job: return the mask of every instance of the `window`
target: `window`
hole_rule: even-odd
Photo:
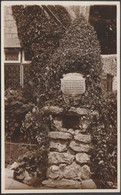
[[[113,77],[112,75],[108,74],[107,75],[107,92],[111,92],[112,91]]]
[[[32,58],[31,59],[31,55],[30,52],[26,51],[23,51],[23,63],[30,63]]]
[[[5,49],[5,62],[6,62],[10,63],[8,62],[16,63],[20,63],[20,51],[18,50],[11,49],[11,50],[9,49]]]
[[[117,77],[110,74],[104,73],[103,71],[102,75],[102,79],[101,83],[102,85],[102,89],[103,93],[111,92],[116,90],[117,89],[117,85],[116,81]]]
[[[5,51],[4,60],[5,58],[5,89],[9,88],[16,89],[21,86],[22,87],[27,83],[30,77],[30,71],[31,55],[26,51],[22,51],[21,49],[13,48],[15,49],[10,48],[6,48]]]

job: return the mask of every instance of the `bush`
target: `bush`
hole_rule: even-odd
[[[48,147],[49,142],[48,137],[49,125],[49,121],[48,117],[43,116],[42,112],[31,102],[30,102],[23,96],[23,92],[20,88],[20,90],[15,90],[7,89],[5,92],[5,135],[6,141],[15,142],[19,143],[22,142],[30,144],[36,144],[37,146],[30,150],[30,146],[25,146],[24,151],[26,151],[23,158],[23,150],[21,152],[20,147],[14,151],[14,150],[10,154],[7,145],[6,147],[6,164],[14,162],[13,161],[13,159],[18,162],[24,158],[26,158],[26,162],[21,168],[21,165],[17,168],[16,173],[18,173],[17,176],[21,178],[23,173],[27,168],[30,173],[30,170],[32,174],[32,175],[37,177],[41,176],[41,180],[42,179],[46,177],[46,170],[48,159],[47,161]],[[18,152],[16,151],[19,151],[19,158],[15,160],[15,156],[16,154],[18,158]],[[33,159],[33,163],[31,168],[30,162],[31,164],[31,159]],[[11,149],[14,147],[10,145]],[[12,154],[12,158],[11,160],[11,156]],[[33,167],[32,171],[31,169]]]
[[[16,179],[23,178],[23,174],[25,170],[32,173],[30,174],[33,176],[40,177],[41,179],[42,180],[46,178],[46,170],[48,161],[47,159],[48,149],[49,139],[48,141],[49,123],[49,118],[42,115],[42,112],[33,104],[23,97],[23,94],[21,90],[15,90],[7,89],[5,93],[5,131],[6,141],[15,142],[19,143],[19,142],[31,144],[36,144],[37,146],[33,148],[27,145],[24,149],[26,152],[23,156],[23,149],[21,152],[20,147],[14,151],[14,150],[10,154],[7,145],[6,147],[6,164],[14,162],[13,161],[13,159],[19,163],[21,161],[25,159],[26,157],[26,161],[21,168],[21,164],[17,168],[15,171]],[[18,152],[16,151],[19,151],[19,159],[18,156]],[[14,147],[10,145],[11,149]],[[15,155],[17,155],[16,160],[15,159]],[[34,164],[31,164],[31,160],[32,162]],[[12,154],[12,159],[11,157]]]
[[[92,135],[92,140],[94,147],[91,154],[92,169],[94,173],[93,177],[96,182],[98,187],[101,188],[112,188],[115,183],[117,183],[117,97],[115,93],[111,93],[113,94],[108,94],[102,102],[101,106],[102,112],[97,120],[95,117],[89,128]]]
[[[32,102],[28,102],[28,101],[25,97],[24,99],[23,93],[21,89],[17,90],[11,90],[10,88],[5,91],[5,130],[6,140],[7,140],[15,142],[20,142],[24,140],[24,135],[21,134],[20,129],[22,124],[22,120],[23,120],[25,116],[28,111],[32,110],[33,106]]]
[[[96,33],[93,28],[93,27],[86,23],[86,22],[83,16],[80,16],[80,18],[76,19],[68,28],[63,39],[60,40],[58,49],[54,53],[51,57],[46,65],[45,69],[42,69],[42,72],[40,76],[42,78],[43,82],[42,90],[45,95],[47,101],[52,99],[54,104],[60,104],[65,106],[65,102],[63,100],[60,83],[60,79],[62,78],[62,75],[71,72],[78,72],[82,74],[83,74],[86,79],[86,92],[80,97],[80,101],[77,106],[81,105],[85,106],[85,105],[90,107],[93,105],[95,108],[98,107],[101,96],[102,98],[101,83],[101,75],[102,65],[100,53],[100,48],[99,43],[97,39]],[[72,104],[70,105],[73,105],[73,101]]]
[[[24,94],[31,99],[36,103],[37,103],[37,99],[40,98],[41,94],[43,94],[43,88],[45,81],[43,77],[43,70],[45,73],[45,65],[47,60],[58,47],[59,45],[59,40],[64,36],[65,30],[69,25],[71,21],[69,14],[63,6],[45,6],[47,7],[58,17],[62,24],[62,25],[66,27],[64,28],[56,23],[52,16],[48,15],[45,11],[42,6],[32,5],[34,6],[27,6],[25,7],[21,5],[22,6],[12,6],[13,15],[15,19],[17,26],[18,30],[18,34],[22,48],[29,51],[32,57],[31,70],[31,83],[29,80],[29,83],[26,88]],[[31,91],[33,87],[34,91]]]
[[[18,32],[19,37],[21,45],[25,50],[29,51],[32,56],[32,61],[31,66],[32,74],[31,72],[32,79],[30,79],[29,84],[23,90],[24,97],[27,101],[27,106],[26,110],[21,110],[25,106],[15,98],[15,104],[13,96],[6,105],[6,134],[8,131],[7,137],[13,140],[13,136],[17,140],[16,134],[20,133],[24,142],[31,143],[38,143],[38,148],[35,155],[39,163],[39,167],[42,167],[42,178],[45,178],[47,164],[48,142],[49,144],[48,137],[48,127],[49,123],[48,121],[48,117],[44,117],[41,112],[42,111],[34,107],[38,102],[38,98],[40,100],[43,106],[45,98],[43,94],[45,92],[41,90],[44,82],[41,78],[43,72],[40,70],[44,69],[45,63],[47,59],[54,51],[58,47],[59,43],[59,39],[63,36],[65,29],[57,24],[52,17],[48,16],[42,7],[34,5],[35,6],[12,6],[13,15],[16,21]],[[70,17],[68,13],[64,7],[60,6],[49,6],[49,9],[53,10],[54,14],[57,14],[62,24],[66,27],[70,24]],[[31,103],[33,107],[30,109],[28,109]],[[15,119],[12,121],[11,115]],[[18,118],[19,122],[15,123]],[[15,124],[18,124],[16,129]],[[29,165],[29,159],[28,162]],[[35,165],[36,168],[36,162]]]
[[[46,169],[47,161],[47,156],[43,156],[45,157],[42,156],[46,154],[44,153],[40,153],[40,151],[37,146],[37,148],[35,149],[31,149],[31,152],[29,151],[24,154],[25,155],[20,155],[18,161],[17,166],[14,170],[14,179],[15,179],[21,182],[24,182],[24,178],[25,180],[27,175],[31,178],[29,179],[38,178],[39,178],[39,182],[38,185],[41,185],[41,183],[45,178],[46,180]],[[46,161],[43,162],[43,159],[46,159]]]

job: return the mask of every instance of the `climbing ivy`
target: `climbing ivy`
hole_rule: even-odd
[[[23,141],[30,143],[38,143],[38,149],[36,149],[36,153],[33,157],[37,159],[37,163],[37,167],[35,162],[35,168],[33,172],[34,175],[41,176],[41,180],[46,179],[46,171],[48,160],[47,161],[48,147],[49,142],[48,139],[49,123],[49,119],[46,115],[44,117],[40,107],[45,105],[45,100],[44,95],[45,91],[43,90],[42,86],[44,86],[44,81],[42,69],[44,70],[47,61],[59,45],[59,40],[64,36],[65,30],[69,25],[71,21],[70,22],[70,17],[68,13],[64,7],[60,6],[48,6],[49,10],[53,12],[60,20],[61,26],[58,25],[51,15],[49,15],[42,7],[38,6],[12,6],[13,15],[15,19],[17,26],[18,30],[18,34],[22,48],[30,52],[32,59],[32,63],[30,64],[31,68],[31,74],[30,72],[31,77],[27,86],[25,86],[23,90],[23,94],[24,98],[28,99],[28,104],[29,102],[33,103],[33,111],[32,109],[26,114],[23,113],[24,120],[20,121],[21,126],[19,126],[19,130],[23,135]],[[26,157],[28,160],[22,170],[26,170],[26,167],[29,167],[29,160],[27,155]],[[37,108],[36,107],[38,104],[38,98],[42,105]]]
[[[91,122],[89,127],[88,128],[89,131],[92,135],[92,142],[94,146],[91,151],[91,156],[92,170],[93,174],[92,176],[96,183],[98,188],[117,188],[117,137],[117,95],[116,93],[113,93],[105,95],[101,102],[100,108],[102,113],[101,113],[99,117],[95,117]]]
[[[23,6],[13,6],[13,14],[17,23],[18,31],[21,44],[25,49],[29,49],[32,55],[32,61],[31,68],[33,75],[32,80],[29,84],[25,90],[26,94],[34,100],[39,102],[43,106],[43,101],[52,103],[51,100],[55,103],[60,103],[65,107],[60,88],[60,80],[63,74],[70,72],[79,72],[85,75],[86,81],[86,92],[80,99],[79,104],[87,104],[98,106],[97,101],[98,102],[101,95],[101,81],[100,77],[101,73],[101,63],[100,48],[96,33],[93,28],[93,27],[87,24],[83,16],[74,21],[73,24],[66,26],[66,31],[51,18],[47,17],[44,10],[39,6],[28,6],[24,8]],[[60,6],[56,7],[50,6],[51,10],[56,14],[58,12],[54,10],[61,11],[65,9]],[[69,17],[66,11],[62,18],[66,19],[61,21],[65,25],[64,21],[70,22]],[[34,88],[34,91],[31,89]]]

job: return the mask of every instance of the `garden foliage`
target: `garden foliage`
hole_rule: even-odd
[[[30,87],[29,89],[27,85],[26,92],[29,93],[29,97],[30,95],[30,88],[34,87],[34,94],[38,96],[43,93],[43,89],[41,89],[45,82],[43,75],[42,69],[43,67],[45,73],[45,65],[47,60],[58,47],[59,45],[59,41],[63,36],[65,29],[70,23],[70,17],[68,13],[64,7],[60,6],[48,6],[49,9],[53,11],[53,13],[57,15],[59,19],[61,19],[62,26],[57,24],[53,18],[44,10],[42,6],[26,6],[24,9],[24,6],[13,6],[12,9],[13,11],[13,15],[16,21],[18,30],[18,35],[20,39],[20,42],[22,47],[30,52],[32,57],[32,61],[31,68],[32,72],[31,74],[33,78],[34,86],[30,82]],[[62,27],[65,26],[65,28]],[[33,98],[33,93],[32,96]]]
[[[5,91],[5,121],[6,137],[6,141],[21,142],[23,139],[23,137],[26,141],[26,135],[21,134],[20,129],[21,125],[22,127],[22,122],[24,119],[26,114],[30,111],[31,111],[34,105],[32,102],[28,102],[28,101],[25,97],[24,99],[23,93],[21,89],[17,90],[13,90],[9,88]]]
[[[91,122],[89,127],[89,131],[92,135],[92,142],[94,147],[91,152],[91,159],[92,165],[93,177],[96,182],[98,187],[101,188],[113,188],[115,183],[116,186],[117,180],[117,94],[115,93],[110,93],[112,94],[107,94],[102,101],[100,106],[101,110],[101,115],[97,118],[95,117]]]

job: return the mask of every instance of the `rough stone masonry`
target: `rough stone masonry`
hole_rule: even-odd
[[[95,182],[91,179],[90,160],[90,156],[89,152],[91,147],[92,147],[91,142],[91,135],[87,131],[88,126],[89,124],[89,120],[85,118],[89,111],[84,108],[77,108],[73,107],[65,114],[62,108],[55,106],[52,106],[43,108],[44,112],[49,114],[51,118],[51,131],[49,132],[50,142],[50,151],[48,157],[47,180],[43,181],[43,185],[47,187],[61,189],[95,189],[96,187]]]
[[[85,108],[79,107],[72,107],[66,112],[61,108],[57,106],[52,106],[48,107],[44,107],[43,110],[45,113],[50,115],[51,127],[51,131],[49,132],[50,144],[50,151],[48,155],[48,163],[47,176],[47,180],[43,181],[43,185],[47,187],[53,188],[72,189],[95,189],[96,187],[95,182],[91,179],[90,160],[90,150],[92,146],[91,143],[91,136],[88,132],[87,129],[90,123],[88,116],[89,114],[89,110]],[[82,94],[86,91],[85,84],[85,78],[79,73],[68,73],[70,74],[63,75],[64,79],[61,79],[61,89],[64,97],[65,94],[67,98],[72,96],[73,100],[77,95],[80,99],[80,94]],[[92,115],[94,114],[96,113],[92,113]]]

